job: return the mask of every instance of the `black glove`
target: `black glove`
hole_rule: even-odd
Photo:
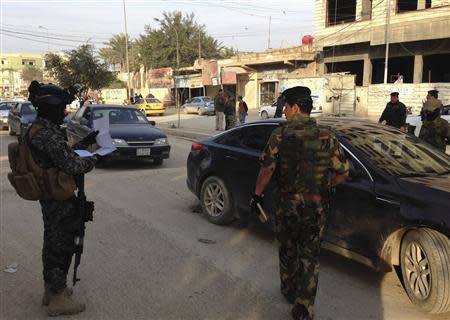
[[[89,146],[95,143],[96,143],[96,138],[99,133],[98,129],[97,131],[93,131],[86,136],[86,137],[82,139],[80,143],[84,145]]]
[[[93,219],[93,214],[95,209],[95,205],[93,201],[86,201],[85,210],[86,208],[86,217],[85,222],[92,221]]]
[[[255,194],[250,201],[250,208],[252,213],[256,213],[261,221],[261,222],[266,223],[268,220],[268,218],[263,208],[263,195],[259,196]]]

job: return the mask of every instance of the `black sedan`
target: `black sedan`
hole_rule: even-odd
[[[8,122],[9,134],[13,136],[17,134],[21,135],[25,132],[28,127],[35,119],[37,114],[35,109],[31,102],[26,101],[24,102],[20,102],[14,105],[10,110],[8,116]]]
[[[399,130],[367,121],[342,118],[323,118],[318,121],[333,128],[347,156],[351,166],[350,176],[344,184],[338,186],[333,195],[324,238],[323,247],[380,270],[392,270],[392,266],[400,266],[407,294],[413,303],[430,313],[444,313],[450,310],[450,160],[448,156],[413,136],[404,134]],[[256,178],[259,168],[258,159],[271,133],[284,120],[272,120],[245,125],[211,138],[193,144],[188,160],[188,187],[201,201],[202,209],[212,223],[227,224],[235,218],[236,212],[248,210],[249,201],[254,191]],[[266,190],[265,205],[273,220],[276,189],[273,181]]]
[[[93,130],[93,121],[106,116],[109,120],[111,137],[117,150],[105,157],[105,160],[112,159],[153,159],[154,163],[159,165],[162,164],[163,160],[169,158],[170,152],[170,146],[166,135],[161,131],[154,127],[154,122],[148,121],[144,114],[140,111],[133,107],[112,105],[85,105],[76,112],[70,119],[66,125],[67,138],[71,145],[79,141]]]

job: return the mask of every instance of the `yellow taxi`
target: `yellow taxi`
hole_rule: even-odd
[[[163,103],[159,100],[155,98],[144,98],[146,99],[141,99],[137,100],[135,104],[134,104],[136,108],[143,112],[146,116],[153,115],[164,115],[165,111],[165,107]]]

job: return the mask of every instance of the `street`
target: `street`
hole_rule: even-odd
[[[86,177],[87,197],[95,202],[94,222],[87,225],[85,248],[78,274],[81,280],[75,288],[75,297],[87,303],[86,311],[72,319],[290,319],[290,308],[279,291],[277,247],[271,233],[255,223],[244,229],[235,224],[228,227],[221,227],[210,224],[199,212],[197,200],[186,187],[186,159],[192,142],[169,136],[172,147],[171,156],[161,167],[145,162],[114,163],[105,168],[95,170]],[[0,133],[1,188],[0,193],[0,265],[2,269],[15,262],[19,265],[16,273],[0,272],[0,319],[44,319],[48,317],[40,303],[43,290],[41,256],[43,226],[39,203],[22,200],[15,194],[6,177],[8,171],[7,144],[15,140],[4,131]],[[316,306],[317,319],[380,319],[437,320],[448,319],[449,315],[432,316],[420,313],[409,301],[395,273],[381,274],[361,265],[323,250],[318,294]]]

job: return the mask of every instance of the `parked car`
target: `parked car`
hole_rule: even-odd
[[[274,118],[276,111],[277,106],[277,102],[276,101],[271,105],[262,106],[259,111],[259,116],[263,119],[265,119]],[[315,117],[322,115],[322,108],[319,104],[319,97],[317,96],[312,96],[313,102],[313,109],[311,113],[312,116]]]
[[[414,135],[419,136],[422,124],[421,116],[419,115],[409,115],[408,114],[406,122],[410,125],[416,127],[414,133]],[[444,105],[443,111],[441,117],[447,121],[450,122],[450,105],[446,105],[445,107]]]
[[[9,112],[17,103],[18,102],[6,101],[2,101],[4,102],[0,102],[0,128],[3,129],[8,128],[8,116]]]
[[[184,112],[188,114],[192,113],[196,113],[199,115],[207,115],[205,114],[214,115],[215,113],[215,108],[213,99],[209,97],[205,96],[199,96],[186,101],[184,105],[182,107],[184,108]]]
[[[379,270],[392,270],[392,266],[399,266],[407,294],[412,302],[429,313],[444,313],[450,311],[450,157],[413,136],[404,134],[399,130],[360,119],[318,117],[319,123],[333,128],[351,166],[350,175],[346,182],[336,187],[332,200],[324,237],[323,247]],[[247,124],[208,139],[193,143],[187,164],[187,186],[200,200],[203,211],[212,223],[223,225],[233,221],[237,211],[246,212],[255,187],[255,182],[260,166],[258,160],[271,134],[285,120],[277,119]],[[264,201],[267,212],[273,221],[275,209],[276,185],[272,182],[267,188]]]
[[[36,111],[33,105],[28,101],[20,102],[15,104],[10,110],[8,116],[8,122],[9,134],[13,136],[17,134],[22,135],[26,130],[31,123],[35,120],[36,116]]]
[[[66,128],[67,136],[69,144],[73,144],[79,141],[93,130],[93,120],[104,117],[108,117],[110,125],[110,133],[117,150],[105,157],[104,160],[112,159],[152,159],[154,163],[159,165],[163,163],[163,159],[169,158],[171,148],[168,142],[167,136],[160,130],[156,128],[154,121],[149,121],[143,113],[132,106],[106,105],[85,105],[79,109],[73,117],[69,119]]]
[[[160,116],[164,115],[165,111],[165,107],[163,103],[159,100],[155,98],[146,98],[144,99],[140,99],[136,101],[134,105],[147,116],[154,115],[160,115]]]

